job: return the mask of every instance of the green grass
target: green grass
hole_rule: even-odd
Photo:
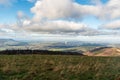
[[[48,55],[1,55],[0,58],[0,80],[120,80],[120,57],[95,57],[77,56],[66,56]]]

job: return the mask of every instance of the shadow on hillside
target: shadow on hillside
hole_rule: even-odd
[[[82,53],[84,52],[80,51],[82,52],[69,52],[55,51],[41,50],[3,50],[5,51],[0,51],[0,55],[21,55],[19,54],[23,55],[30,54],[34,54],[47,55],[82,55],[80,56],[84,55]]]

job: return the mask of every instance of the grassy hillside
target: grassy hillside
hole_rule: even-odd
[[[95,57],[77,56],[66,56],[48,55],[1,55],[0,58],[0,80],[120,80],[120,57]]]
[[[84,55],[93,56],[120,56],[120,48],[114,48],[110,47],[106,48],[108,47],[104,48],[100,47],[100,48],[97,49],[97,48],[91,51],[85,52]]]

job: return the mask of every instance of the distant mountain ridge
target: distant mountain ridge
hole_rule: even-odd
[[[0,39],[0,44],[1,42],[12,41],[16,41],[12,39]]]
[[[54,51],[58,52],[56,51],[64,52],[81,53],[84,55],[91,56],[120,56],[120,48],[118,47],[107,47],[110,45],[108,44],[94,43],[90,42],[90,43],[88,42],[76,41],[60,42],[55,42],[51,43],[45,42],[47,43],[42,42],[38,42],[34,43],[35,42],[29,42],[19,41],[12,39],[0,39],[0,51],[5,50],[28,50],[26,49],[33,50],[45,50]]]
[[[9,46],[16,46],[27,45],[29,43],[25,42],[22,42],[11,39],[0,39],[0,47]]]

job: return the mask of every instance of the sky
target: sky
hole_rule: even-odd
[[[120,0],[0,0],[0,38],[4,38],[23,39],[32,39],[30,40],[37,39],[35,40],[43,39],[60,40],[65,39],[74,40],[89,41],[104,42],[108,42],[115,43],[120,41]]]

